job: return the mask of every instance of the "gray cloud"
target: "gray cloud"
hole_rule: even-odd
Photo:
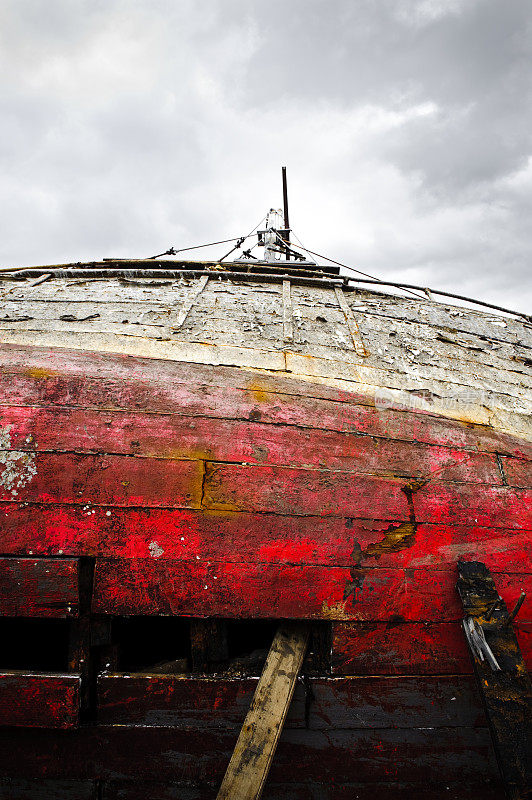
[[[280,199],[279,166],[288,165],[292,222],[307,246],[384,277],[438,286],[530,311],[532,292],[529,278],[532,237],[529,224],[532,186],[530,53],[531,3],[527,0],[315,0],[179,0],[5,0],[0,7],[2,221],[1,264],[54,263],[114,255],[135,257],[246,232]]]

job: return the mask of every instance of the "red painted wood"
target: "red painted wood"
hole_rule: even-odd
[[[405,520],[390,521],[333,517],[306,517],[303,524],[299,517],[231,512],[196,511],[158,508],[148,509],[68,505],[23,505],[0,504],[0,551],[9,554],[69,555],[98,555],[114,557],[150,557],[154,548],[161,558],[203,559],[216,561],[233,560],[254,562],[315,564],[351,566],[359,552],[361,566],[444,568],[455,564],[458,558],[477,558],[485,562],[491,570],[526,572],[529,568],[532,538],[529,532],[516,529],[492,529],[488,527],[418,524],[414,535],[401,542],[394,539],[394,533]]]
[[[485,726],[486,720],[473,676],[440,676],[436,678],[311,678],[305,684],[298,682],[285,725],[289,728],[308,728],[316,730],[374,728],[449,727]],[[169,676],[102,674],[98,681],[98,717],[101,723],[189,728],[205,726],[209,728],[239,730],[247,713],[257,683],[256,679],[198,678]]]
[[[236,730],[231,732],[211,730],[205,727],[195,730],[117,726],[85,726],[66,734],[61,732],[17,729],[0,731],[0,777],[110,779],[140,778],[145,780],[217,782],[221,781],[238,735]],[[484,728],[441,728],[432,729],[329,730],[325,731],[290,729],[284,731],[271,767],[270,780],[274,783],[292,781],[297,784],[301,781],[323,783],[402,781],[425,782],[428,775],[436,783],[449,779],[449,768],[465,782],[486,781],[498,777],[488,730]]]
[[[419,411],[410,413],[388,409],[375,409],[370,396],[280,376],[250,373],[238,368],[153,360],[110,354],[78,352],[66,349],[27,348],[7,345],[0,354],[0,389],[5,403],[16,405],[48,405],[169,412],[187,415],[258,421],[361,433],[388,438],[509,454],[532,459],[532,445],[486,426],[444,419]]]
[[[532,465],[530,461],[521,459],[501,457],[501,461],[503,469],[508,485],[515,487],[530,488],[532,485]]]
[[[332,661],[334,674],[343,675],[416,674],[472,674],[473,670],[470,656],[460,622],[440,623],[417,623],[392,620],[388,622],[335,623],[333,629]],[[532,623],[517,622],[514,626],[523,657],[528,668],[532,671]]]
[[[63,617],[76,616],[79,610],[78,587],[78,562],[74,559],[0,558],[0,614],[6,616],[32,617],[36,616],[51,617]]]
[[[39,674],[31,674],[24,672],[0,672],[0,725],[46,728],[70,729],[78,725],[80,679],[79,675]]]
[[[10,427],[10,437],[13,449],[37,451],[57,450],[96,451],[142,456],[280,465],[350,471],[365,474],[418,477],[501,485],[502,479],[495,455],[454,448],[385,439],[344,432],[248,422],[164,414],[98,411],[57,408],[10,407],[3,410],[3,424]]]
[[[357,570],[354,577],[349,569],[332,567],[237,563],[204,561],[200,558],[195,561],[160,560],[156,559],[98,560],[96,566],[93,601],[93,611],[107,614],[178,614],[195,616],[299,618],[378,620],[388,620],[397,615],[413,621],[426,620],[445,621],[461,619],[461,607],[455,590],[456,570],[397,570],[383,569]],[[510,604],[518,598],[521,588],[530,592],[521,612],[521,621],[532,620],[532,575],[495,574],[495,579],[501,596]],[[359,585],[353,589],[353,577]]]
[[[203,470],[202,462],[99,455],[88,455],[76,453],[39,453],[34,458],[35,475],[29,482],[13,491],[0,485],[0,500],[13,500],[15,494],[17,501],[24,502],[155,506],[200,506]],[[89,507],[85,507],[85,514],[93,514]],[[0,466],[0,482],[2,472]]]
[[[334,623],[332,653],[333,673],[340,675],[351,675],[410,674],[414,675],[463,674],[473,674],[471,661],[460,622],[440,623],[415,623],[403,621],[399,618],[385,622]]]
[[[355,477],[347,473],[227,464],[214,464],[206,471],[204,505],[208,508],[278,513],[282,514],[344,516],[349,511],[353,517],[398,518],[409,519],[407,498],[404,490],[410,482],[362,476]],[[532,491],[492,486],[479,487],[474,485],[429,482],[414,493],[414,508],[417,521],[500,527],[530,528],[532,516]]]

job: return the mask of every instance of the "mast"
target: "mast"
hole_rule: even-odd
[[[289,243],[289,235],[290,231],[289,220],[288,199],[287,180],[286,168],[284,165],[282,168],[283,200],[284,214],[284,227],[285,229],[283,237],[287,243]],[[290,260],[290,255],[287,249],[286,254],[286,261]]]

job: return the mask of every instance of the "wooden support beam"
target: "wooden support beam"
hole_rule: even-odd
[[[362,338],[361,337],[358,325],[344,295],[342,288],[336,286],[334,290],[339,305],[345,317],[347,326],[350,332],[352,338],[354,350],[359,356],[364,357],[367,355]]]
[[[464,627],[476,676],[489,724],[495,752],[508,800],[525,800],[532,785],[532,684],[522,657],[506,605],[500,597],[490,572],[482,562],[459,562],[457,587],[465,612]]]
[[[283,334],[285,342],[293,342],[293,311],[291,295],[291,284],[289,280],[283,280]]]
[[[188,296],[184,301],[176,320],[172,327],[173,330],[179,330],[184,323],[196,300],[203,291],[208,283],[209,277],[208,275],[202,275],[199,279],[196,285],[193,287]]]
[[[267,660],[216,800],[260,800],[296,684],[296,680],[304,658],[311,629],[307,623],[291,622],[280,625],[272,644]]]

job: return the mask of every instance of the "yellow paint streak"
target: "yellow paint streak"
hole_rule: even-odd
[[[40,367],[31,367],[26,370],[26,374],[30,377],[35,379],[40,380],[46,379],[50,377],[54,377],[58,375],[56,371]]]
[[[326,600],[322,602],[321,618],[333,620],[349,620],[350,618],[345,611],[346,602],[338,602],[330,605]]]
[[[270,397],[270,392],[262,385],[260,381],[254,380],[249,384],[248,389],[251,393],[257,403],[263,403],[268,401]]]

